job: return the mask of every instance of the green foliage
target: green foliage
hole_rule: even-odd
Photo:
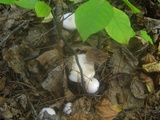
[[[127,44],[130,38],[134,36],[135,34],[135,33],[132,28],[130,24],[130,21],[127,15],[122,11],[116,8],[113,8],[114,14],[112,19],[106,27],[105,29],[110,36],[111,37],[115,40],[120,43],[124,43]]]
[[[141,30],[140,33],[140,35],[144,40],[149,41],[153,46],[153,42],[151,38],[147,33],[145,30]]]
[[[15,0],[15,4],[23,8],[30,9],[34,9],[36,4],[38,1],[39,0]]]
[[[14,1],[16,0],[0,0],[0,3],[5,4],[14,4]]]
[[[5,4],[15,4],[23,8],[30,9],[35,9],[36,13],[37,16],[40,17],[46,17],[50,14],[51,10],[50,6],[48,6],[45,2],[37,0],[0,0],[0,3]]]
[[[40,1],[36,3],[35,10],[38,17],[47,17],[50,13],[51,9],[45,2],[41,1]]]
[[[157,1],[160,3],[160,0]]]
[[[81,36],[84,42],[91,34],[92,34],[97,32],[105,28],[111,20],[113,15],[113,13],[112,6],[110,5],[108,1],[104,0],[90,0],[86,2],[85,3],[80,5],[77,9],[75,13],[75,18],[77,29]]]
[[[123,0],[123,2],[134,12],[132,13],[136,13],[135,14],[140,12],[140,10],[133,5],[127,0]]]
[[[77,29],[83,40],[84,41],[86,41],[88,37],[92,34],[97,32],[103,29],[105,29],[108,34],[111,37],[118,42],[127,44],[130,38],[134,36],[135,34],[130,24],[130,21],[127,15],[122,11],[116,8],[113,8],[110,3],[106,0],[88,0],[88,1],[80,5],[77,9],[75,13],[75,20],[77,28]],[[0,3],[5,4],[15,4],[23,8],[30,9],[34,9],[38,17],[47,17],[51,12],[51,8],[45,2],[37,0],[0,0]],[[127,0],[123,0],[123,1],[134,13],[138,13],[141,11],[138,9]],[[140,31],[141,37],[153,44],[152,40],[148,34],[144,30]],[[78,1],[76,0],[69,0],[72,1]],[[157,1],[160,2],[160,0]]]

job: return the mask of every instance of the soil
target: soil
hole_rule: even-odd
[[[90,36],[86,42],[82,42],[81,38],[77,31],[68,31],[63,29],[60,22],[57,23],[63,13],[69,11],[74,11],[79,5],[64,0],[61,4],[51,0],[50,6],[53,7],[55,14],[54,19],[46,23],[42,23],[43,18],[38,18],[33,10],[28,10],[12,5],[0,5],[0,67],[0,120],[41,120],[39,113],[44,108],[54,108],[56,115],[45,114],[46,120],[160,120],[160,114],[160,39],[160,5],[158,1],[154,0],[130,0],[134,5],[142,11],[138,14],[133,14],[131,11],[123,2],[110,0],[111,4],[122,10],[129,16],[132,26],[137,33],[136,37],[131,38],[128,45],[120,44],[118,43],[108,36],[104,30]],[[85,92],[83,84],[81,84],[69,80],[69,76],[71,71],[72,59],[75,54],[86,54],[88,61],[94,63],[95,74],[94,77],[99,81],[100,85],[98,91],[94,94],[89,94]],[[154,44],[152,45],[141,38],[138,31],[142,29],[145,29],[153,40]],[[64,105],[69,102],[72,102],[71,113],[68,115],[63,112]]]

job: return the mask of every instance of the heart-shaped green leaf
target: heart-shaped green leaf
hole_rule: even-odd
[[[86,2],[78,7],[75,13],[75,20],[78,32],[79,32],[84,42],[91,34],[92,34],[97,32],[105,28],[108,24],[112,18],[113,14],[113,12],[112,7],[108,1],[104,0],[90,0]]]
[[[14,4],[14,0],[0,0],[0,3],[3,4]]]
[[[135,33],[130,24],[130,21],[127,15],[122,11],[116,8],[113,8],[114,14],[112,19],[109,23],[105,29],[110,36],[111,37],[115,40],[120,43],[124,43],[127,44],[130,38],[134,36],[135,34]]]
[[[23,8],[30,9],[34,9],[36,4],[38,1],[39,0],[15,0],[15,4],[16,4],[21,7]]]
[[[50,14],[51,10],[51,9],[45,2],[41,1],[37,2],[37,3],[35,7],[35,10],[38,17],[46,17]]]

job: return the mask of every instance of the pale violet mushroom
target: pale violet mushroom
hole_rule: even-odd
[[[61,22],[62,21],[64,22],[62,24],[64,29],[74,31],[72,30],[76,30],[77,26],[76,28],[75,17],[75,13],[70,13],[72,12],[64,14],[61,18]]]
[[[79,54],[78,56],[77,54],[79,62],[83,71],[84,82],[85,81],[86,81],[93,77],[95,74],[94,64],[93,62],[89,62],[86,57],[86,54]],[[76,82],[81,82],[81,77],[79,68],[76,62],[75,56],[73,56],[72,65],[71,71],[69,77],[70,80]]]
[[[64,108],[63,111],[64,113],[68,115],[71,114],[72,110],[72,104],[73,103],[70,102],[66,103]]]
[[[39,116],[39,120],[44,120],[46,118],[55,118],[56,113],[54,109],[52,108],[44,108],[40,111]]]
[[[85,88],[87,93],[92,94],[93,94],[98,91],[99,88],[99,84],[100,85],[98,80],[95,78],[94,77],[95,74],[94,63],[87,60],[86,55],[87,54],[78,54],[80,55],[76,55],[78,56],[79,64],[80,64],[83,71],[83,75]],[[74,82],[80,82],[80,83],[82,82],[81,79],[80,71],[75,59],[75,55],[73,58],[71,71],[69,77],[70,80]]]
[[[92,78],[86,82],[85,85],[86,92],[90,94],[93,94],[97,92],[99,88],[99,84],[100,85],[98,80],[96,78]]]

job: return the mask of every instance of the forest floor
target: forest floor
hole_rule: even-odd
[[[160,44],[160,7],[160,3],[149,0],[140,0],[142,1],[132,3],[141,10],[141,13],[136,15],[131,12],[127,6],[120,2],[112,2],[113,5],[117,5],[118,7],[129,15],[133,29],[137,32],[142,29],[145,29],[152,38],[155,45],[146,42],[138,37],[132,37],[128,45],[123,45],[116,42],[109,37],[104,31],[91,35],[86,42],[83,43],[82,40],[77,31],[70,32],[61,28],[61,33],[57,32],[55,22],[42,23],[43,19],[37,18],[34,11],[25,9],[12,5],[0,5],[0,66],[0,120],[32,120],[37,119],[42,108],[52,107],[56,112],[56,116],[50,116],[49,120],[132,120],[159,120],[160,116]],[[70,71],[69,67],[72,62],[73,50],[78,54],[84,53],[89,60],[95,63],[95,78],[99,79],[100,85],[99,90],[94,94],[87,94],[83,92],[83,86],[69,80]],[[62,111],[67,102],[73,103],[71,115],[67,115]],[[72,5],[73,8],[66,6],[71,6],[72,3],[64,1],[63,6],[65,6],[62,11],[69,12],[77,7]],[[67,41],[68,45],[64,44],[64,37]],[[51,6],[56,6],[56,3],[51,3]]]

